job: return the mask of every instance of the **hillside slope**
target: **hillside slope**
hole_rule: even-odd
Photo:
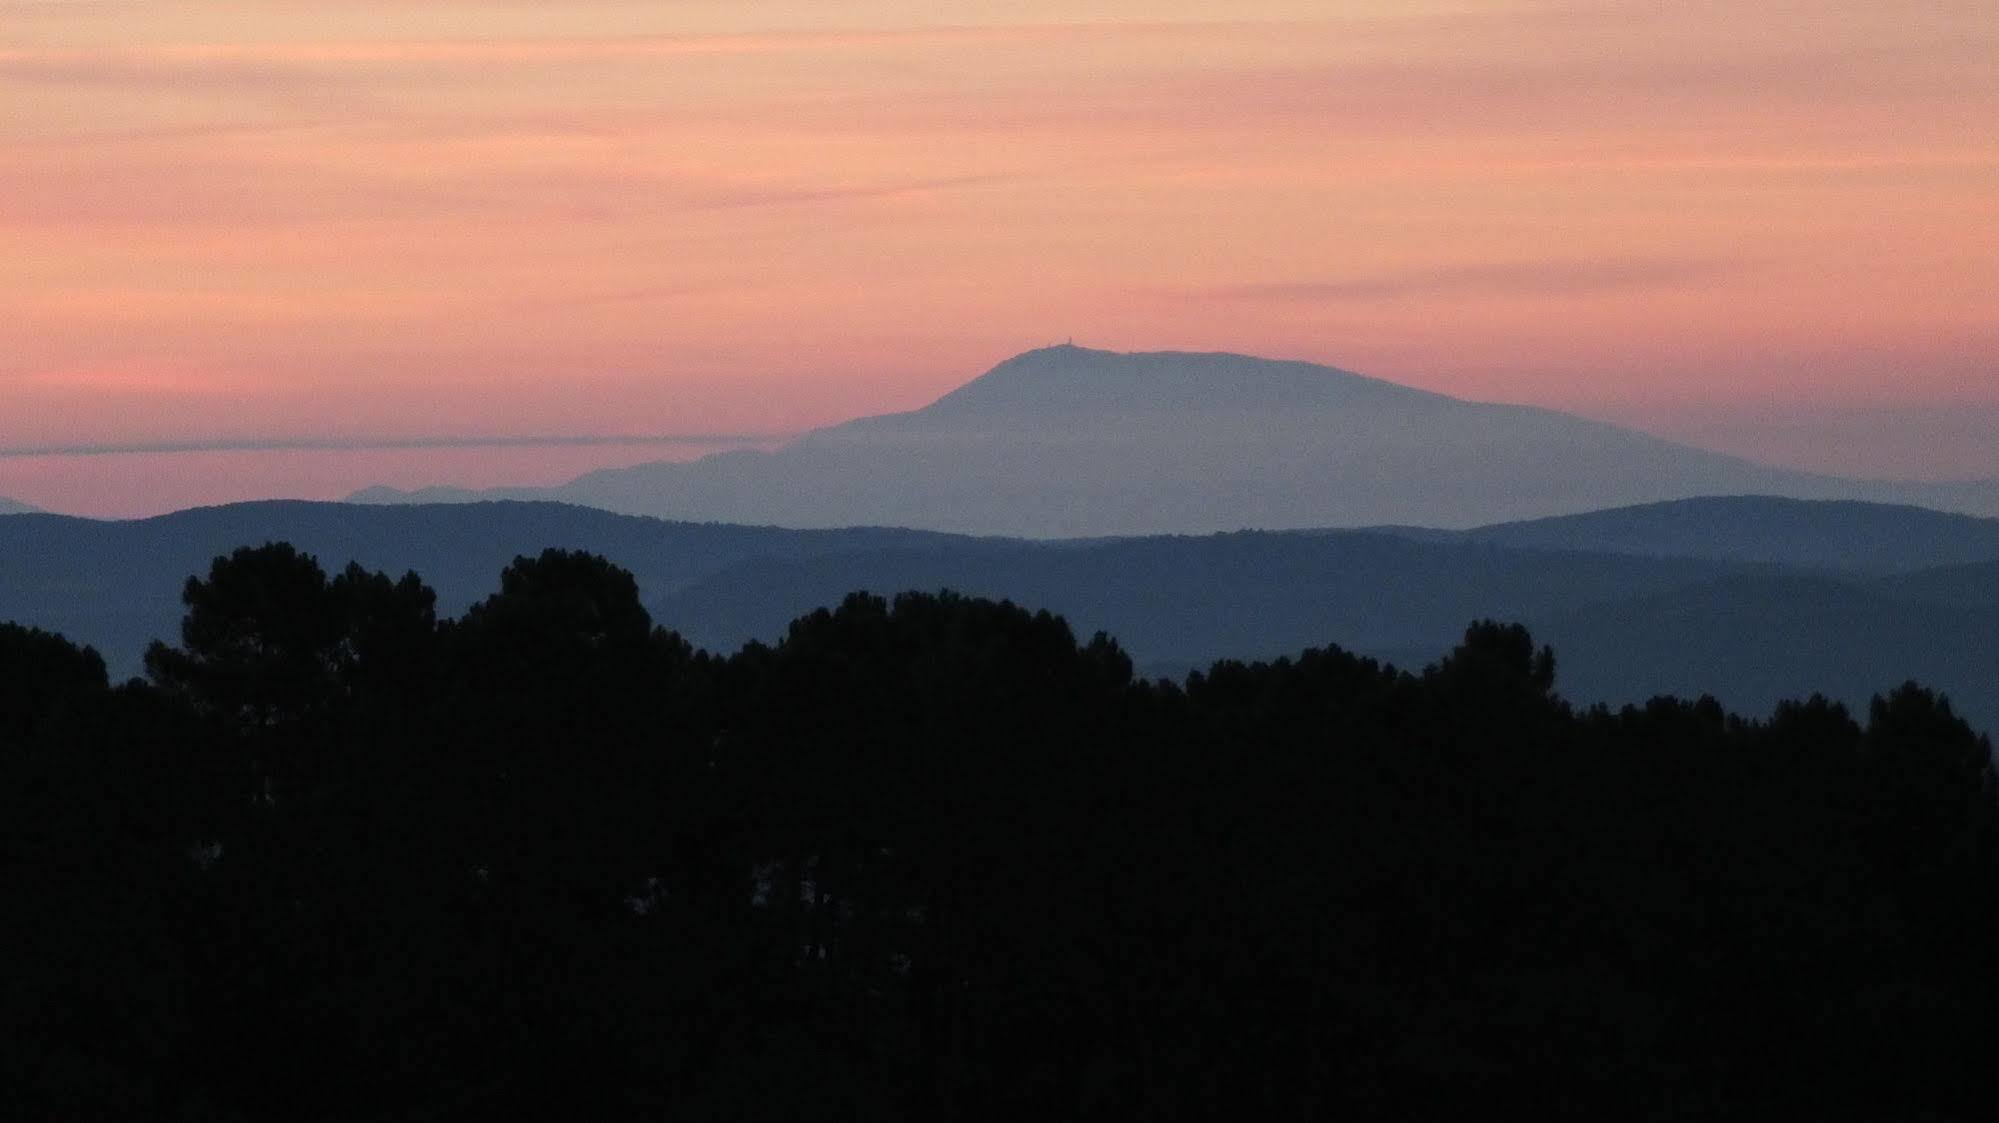
[[[1021,543],[978,543],[789,559],[755,559],[739,563],[654,602],[655,618],[704,646],[727,651],[750,639],[775,640],[793,617],[859,588],[877,593],[948,588],[969,595],[999,598],[1064,614],[1079,632],[1109,631],[1144,664],[1189,667],[1220,657],[1257,658],[1332,643],[1374,654],[1418,652],[1426,659],[1448,647],[1472,619],[1484,616],[1533,622],[1594,602],[1663,591],[1737,572],[1735,567],[1710,562],[1503,549],[1474,543],[1431,544],[1366,531],[1316,535],[1246,532],[1202,537],[1143,538],[1063,547]]]
[[[34,624],[99,647],[115,675],[135,673],[146,642],[178,636],[181,585],[190,574],[205,573],[212,558],[240,546],[288,540],[335,572],[351,561],[397,574],[413,568],[438,592],[440,612],[455,614],[496,589],[498,574],[515,556],[553,547],[587,550],[610,557],[636,574],[644,595],[656,597],[747,557],[781,557],[918,544],[936,539],[934,535],[896,530],[791,531],[760,527],[679,524],[548,502],[376,507],[275,500],[196,509],[144,520],[101,521],[42,514],[10,516],[0,523],[0,619]]]
[[[1498,545],[1775,564],[1858,573],[1899,573],[1999,559],[1999,520],[1945,513],[1917,507],[1848,501],[1810,501],[1764,496],[1697,498],[1478,528],[1465,537]]]

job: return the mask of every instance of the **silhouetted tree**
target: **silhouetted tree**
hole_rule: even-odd
[[[182,643],[149,651],[146,680],[113,686],[96,654],[46,634],[0,624],[0,889],[18,922],[0,927],[0,1108],[10,1119],[393,1120],[509,1117],[818,1119],[1267,1118],[1980,1119],[1990,1112],[1987,1042],[1999,1033],[1999,799],[1990,746],[1932,692],[1906,685],[1875,701],[1864,728],[1841,706],[1813,697],[1749,721],[1708,698],[1576,711],[1558,695],[1555,657],[1519,626],[1478,621],[1451,652],[1416,674],[1330,647],[1267,662],[1220,662],[1178,683],[1140,681],[1113,639],[1079,640],[1058,616],[955,594],[856,595],[794,621],[782,640],[718,658],[653,625],[632,575],[599,557],[557,550],[514,560],[491,597],[450,621],[422,581],[348,567],[329,580],[314,558],[276,544],[236,551],[187,584]]]

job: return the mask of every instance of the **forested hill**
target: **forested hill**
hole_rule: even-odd
[[[711,651],[779,637],[789,619],[854,591],[955,590],[1059,611],[1083,630],[1116,633],[1145,673],[1177,676],[1219,658],[1268,658],[1325,642],[1418,668],[1442,654],[1474,617],[1523,622],[1587,664],[1569,683],[1577,701],[1639,702],[1659,692],[1710,693],[1742,712],[1765,713],[1781,699],[1820,691],[1853,706],[1911,676],[1946,692],[1981,728],[1999,726],[1999,608],[1987,568],[1999,563],[1999,523],[1908,508],[1759,499],[1714,499],[1478,531],[1314,531],[1050,542],[977,538],[888,529],[813,531],[666,522],[544,502],[381,508],[313,503],[249,503],[121,523],[37,515],[0,517],[0,617],[53,630],[100,649],[115,679],[138,673],[145,644],[176,633],[182,577],[237,546],[285,539],[333,564],[422,573],[448,615],[472,605],[510,558],[552,546],[598,553],[631,570],[653,615]]]
[[[793,531],[775,528],[668,522],[555,503],[499,502],[419,507],[381,507],[273,500],[194,509],[149,519],[100,521],[45,514],[10,516],[0,521],[0,617],[59,631],[101,649],[117,675],[136,673],[139,655],[153,639],[172,637],[182,614],[178,599],[184,577],[240,545],[284,540],[337,566],[353,560],[373,569],[421,572],[447,612],[458,613],[487,592],[494,575],[515,556],[554,547],[586,550],[611,557],[638,574],[648,595],[663,595],[739,560],[918,545],[945,540],[947,536],[888,529]]]
[[[509,564],[493,594],[446,620],[423,581],[351,568],[332,576],[285,545],[220,558],[187,584],[181,642],[148,653],[148,681],[110,686],[100,659],[46,633],[0,625],[0,878],[16,922],[1,927],[0,1084],[11,1119],[349,1122],[515,1118],[1005,1120],[1026,1118],[1984,1120],[1991,1109],[1990,1045],[1999,1025],[1999,816],[1990,745],[1922,687],[1897,688],[1859,715],[1814,699],[1747,722],[1704,700],[1581,712],[1562,700],[1560,664],[1518,627],[1480,623],[1420,675],[1327,648],[1264,664],[1219,663],[1177,685],[1140,680],[1115,640],[1080,641],[1059,617],[961,596],[853,597],[794,621],[775,644],[710,656],[652,623],[630,574],[589,555],[551,551]]]
[[[1859,707],[1874,693],[1913,676],[1947,692],[1982,729],[1999,725],[1999,609],[1980,580],[1993,563],[1883,578],[1714,560],[1510,547],[1451,536],[1421,540],[1388,533],[1338,532],[1115,540],[1063,548],[1006,542],[741,561],[653,602],[655,615],[716,650],[779,636],[790,616],[854,590],[950,589],[1050,608],[1085,628],[1118,634],[1146,672],[1175,676],[1219,658],[1267,658],[1325,642],[1420,668],[1448,648],[1467,619],[1490,617],[1529,624],[1585,668],[1569,680],[1579,701],[1640,702],[1658,693],[1712,694],[1744,712],[1766,713],[1782,699],[1817,692]]]
[[[1662,592],[1731,575],[1738,570],[1720,563],[1550,551],[1515,551],[1477,544],[1420,542],[1380,533],[1245,534],[1109,540],[1064,548],[1007,541],[855,552],[835,557],[749,559],[654,601],[654,613],[706,647],[728,650],[750,639],[775,640],[791,617],[857,589],[883,591],[953,589],[1058,610],[1085,628],[1113,631],[1147,665],[1189,667],[1220,657],[1265,658],[1332,640],[1368,652],[1414,651],[1425,661],[1443,652],[1475,616],[1539,621],[1591,604]]]

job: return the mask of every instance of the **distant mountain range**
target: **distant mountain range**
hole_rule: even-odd
[[[1119,353],[1064,346],[1025,352],[917,411],[866,418],[816,431],[774,451],[742,451],[594,472],[557,488],[488,491],[366,489],[349,499],[369,503],[543,498],[665,518],[807,527],[885,525],[1031,537],[1069,537],[1404,524],[1458,529],[1696,496],[1765,495],[1903,503],[1966,513],[1999,514],[1999,483],[1933,484],[1852,480],[1787,471],[1658,439],[1636,431],[1545,409],[1470,402],[1322,366],[1227,354]]]
[[[0,495],[0,515],[7,515],[34,512],[38,509]]]
[[[1175,675],[1218,658],[1268,658],[1330,643],[1413,666],[1436,658],[1478,617],[1525,621],[1559,653],[1562,691],[1576,701],[1639,701],[1659,692],[1711,693],[1746,713],[1816,690],[1855,704],[1912,676],[1947,692],[1988,728],[1999,724],[1999,521],[1901,507],[1721,497],[1460,531],[1392,528],[1040,541],[877,529],[800,530],[668,522],[546,502],[380,507],[286,502],[240,504],[121,523],[34,514],[0,517],[0,618],[42,626],[99,647],[117,675],[136,673],[145,643],[177,634],[181,583],[232,547],[285,539],[318,556],[330,571],[351,560],[395,573],[414,568],[440,593],[440,610],[454,614],[496,588],[499,570],[516,555],[555,545],[599,552],[633,571],[657,620],[712,650],[781,637],[788,620],[855,590],[955,589],[1062,612],[1081,634],[1104,629],[1120,639],[1146,673]]]

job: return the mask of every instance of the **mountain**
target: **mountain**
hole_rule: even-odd
[[[1117,353],[1063,345],[1024,353],[914,412],[865,418],[813,432],[775,451],[730,450],[687,463],[658,463],[594,472],[542,494],[564,501],[659,517],[812,527],[886,525],[1030,537],[1070,537],[1400,524],[1460,528],[1704,495],[1759,494],[1904,502],[1999,515],[1999,486],[1872,483],[1784,471],[1550,410],[1460,400],[1324,366],[1227,354]],[[397,501],[411,495],[372,488],[356,500]]]
[[[559,504],[499,502],[458,505],[376,507],[272,500],[195,509],[143,520],[101,521],[45,514],[13,515],[0,524],[0,620],[37,625],[99,648],[115,675],[136,674],[144,647],[154,638],[177,638],[181,615],[180,592],[188,575],[206,573],[210,560],[239,546],[283,540],[317,556],[330,573],[352,561],[397,574],[414,568],[439,594],[439,611],[453,615],[496,590],[499,572],[516,556],[554,547],[588,550],[611,558],[635,573],[645,596],[658,597],[747,557],[788,557],[923,544],[940,536],[901,530],[792,531],[769,528],[672,523]]]
[[[6,515],[30,513],[35,513],[38,509],[0,495],[0,515]]]
[[[1916,507],[1846,501],[1817,502],[1761,496],[1695,498],[1485,527],[1465,533],[1467,539],[1513,547],[1687,557],[1874,574],[1902,573],[1999,559],[1999,519],[1969,517]]]

